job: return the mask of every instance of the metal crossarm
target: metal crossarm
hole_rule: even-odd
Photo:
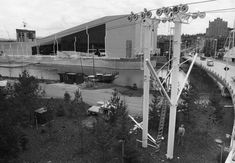
[[[143,128],[140,124],[142,123],[138,123],[131,115],[128,115],[131,119],[139,128],[143,130]],[[156,144],[156,140],[149,134],[147,134],[148,138],[155,144]]]
[[[148,60],[146,60],[147,67],[148,67],[151,73],[158,83],[163,91],[163,93],[165,96],[167,100],[170,104],[171,106],[172,104],[172,103],[169,96],[168,95],[165,89],[161,83],[160,79],[159,78],[152,65],[151,66],[151,62]]]
[[[198,53],[196,53],[190,66],[185,78],[179,92],[177,96],[176,102],[177,101],[178,101],[182,92],[187,81],[189,75],[196,60]]]

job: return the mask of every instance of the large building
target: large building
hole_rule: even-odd
[[[215,21],[210,22],[212,21],[209,22],[209,26],[206,30],[206,35],[204,48],[204,52],[206,56],[212,56],[217,57],[217,52],[222,50],[224,47],[225,42],[227,37],[229,33],[228,23],[220,18],[217,18],[213,20]]]
[[[63,52],[63,51],[70,52],[68,51],[85,52],[92,52],[96,49],[99,49],[100,51],[104,51],[106,55],[110,58],[133,58],[140,53],[141,47],[141,39],[140,25],[139,21],[128,21],[127,15],[119,15],[115,16],[108,16],[83,24],[77,26],[60,32],[41,39],[37,41],[37,46],[32,47],[33,54],[42,54],[44,55],[57,54],[58,51]],[[153,43],[155,49],[156,47],[156,31],[153,31],[155,37]]]
[[[213,19],[215,20],[211,22],[210,20],[209,25],[209,26],[206,30],[206,37],[227,37],[228,35],[229,30],[228,29],[228,24],[225,20],[224,22],[221,18],[215,18],[217,19]]]

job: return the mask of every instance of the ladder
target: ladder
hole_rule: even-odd
[[[156,148],[157,146],[156,151],[157,153],[160,149],[161,142],[163,139],[163,135],[165,120],[166,113],[167,107],[167,102],[165,98],[163,97],[162,96],[162,100],[160,104],[162,105],[162,107],[161,111],[159,124],[158,129],[158,133],[156,141]]]
[[[161,142],[163,139],[163,135],[165,120],[166,113],[167,107],[167,101],[165,97],[164,97],[162,92],[160,88],[160,91],[159,88],[156,82],[154,80],[153,82],[153,86],[155,90],[159,91],[162,96],[158,105],[161,106],[162,106],[161,112],[160,115],[160,119],[158,129],[158,134],[157,136],[155,146],[156,144],[156,152],[160,151],[160,148]]]

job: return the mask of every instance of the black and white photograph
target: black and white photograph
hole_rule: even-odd
[[[235,0],[82,0],[1,0],[0,11],[0,144],[0,163],[163,163],[235,163]]]

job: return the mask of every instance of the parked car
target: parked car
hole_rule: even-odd
[[[96,115],[100,113],[101,112],[101,108],[104,104],[104,102],[102,101],[98,101],[96,105],[91,106],[87,111],[87,114],[90,115]]]
[[[214,64],[213,60],[208,60],[207,62],[207,66],[214,66]]]

